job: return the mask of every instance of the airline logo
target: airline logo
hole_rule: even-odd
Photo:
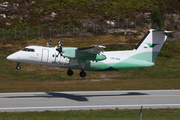
[[[157,45],[159,44],[155,44],[145,43],[151,48],[152,48]]]

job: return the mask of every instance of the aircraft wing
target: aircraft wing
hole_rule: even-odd
[[[84,63],[87,61],[85,60],[90,60],[99,61],[107,59],[105,58],[107,57],[101,54],[100,53],[104,51],[105,46],[94,46],[92,47],[76,48],[63,48],[63,54],[61,54],[65,57],[72,58],[74,58],[78,60],[78,63]]]
[[[99,54],[99,53],[104,51],[104,47],[105,48],[107,47],[103,46],[96,45],[96,46],[91,47],[77,48],[77,51],[80,52],[85,52],[93,54]]]

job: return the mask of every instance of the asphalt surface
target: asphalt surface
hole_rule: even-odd
[[[76,110],[109,109],[140,109],[142,105],[144,110],[144,108],[180,108],[180,90],[136,90],[132,91],[86,91],[64,92],[36,92],[14,93],[0,93],[0,112],[7,112],[28,111],[43,111],[48,110],[52,111],[59,110]]]

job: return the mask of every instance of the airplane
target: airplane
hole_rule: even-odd
[[[47,47],[39,46],[28,46],[19,51],[16,52],[8,56],[7,59],[11,61],[17,62],[16,70],[20,70],[22,68],[18,65],[21,63],[33,64],[43,66],[49,66],[63,68],[67,68],[67,74],[72,77],[73,73],[72,69],[77,69],[81,70],[80,74],[80,77],[84,77],[87,75],[86,74],[85,70],[90,71],[113,71],[117,70],[138,69],[142,69],[153,66],[155,65],[155,61],[161,49],[167,38],[167,37],[166,33],[170,33],[173,31],[167,31],[165,30],[161,31],[153,29],[150,29],[147,33],[133,50],[111,51],[105,51],[103,50],[107,47],[98,45],[90,47],[79,48],[75,47],[63,47],[63,40],[62,40],[61,44],[59,40],[59,45],[54,47],[51,47],[51,38],[49,45],[47,42]]]

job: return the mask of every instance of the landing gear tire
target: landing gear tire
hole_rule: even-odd
[[[67,72],[68,75],[71,76],[73,75],[73,72],[70,68]]]
[[[20,66],[16,66],[16,69],[19,70],[22,68]]]
[[[19,70],[22,68],[18,65],[21,63],[17,63],[16,69]]]
[[[81,70],[80,75],[81,77],[85,77],[86,76],[86,72],[82,71]]]

